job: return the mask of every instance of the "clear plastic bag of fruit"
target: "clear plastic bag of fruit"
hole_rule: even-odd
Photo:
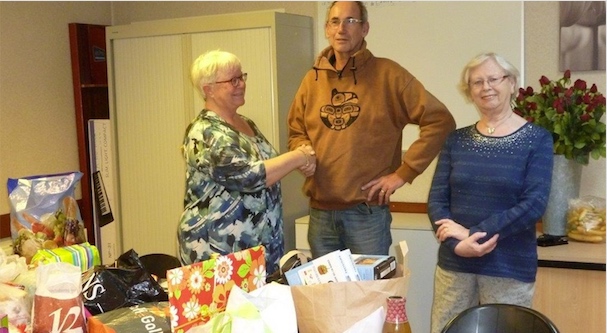
[[[605,198],[589,196],[579,198],[570,200],[567,217],[567,221],[568,239],[577,241],[598,243],[606,241],[606,211]]]
[[[8,178],[7,185],[9,194],[11,229],[14,252],[26,258],[28,264],[39,249],[50,249],[84,243],[86,239],[84,227],[78,204],[75,198],[75,188],[83,174],[77,171],[72,172],[48,175],[39,175],[20,178]]]

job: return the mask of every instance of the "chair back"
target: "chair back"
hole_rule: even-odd
[[[449,321],[443,329],[441,333],[468,333],[472,332],[479,333],[559,333],[559,331],[549,318],[537,311],[533,309],[517,305],[507,304],[484,304],[467,309]]]
[[[166,278],[167,269],[168,270],[182,266],[178,258],[167,254],[158,253],[149,254],[143,255],[139,257],[143,265],[150,274],[156,275],[160,279]]]

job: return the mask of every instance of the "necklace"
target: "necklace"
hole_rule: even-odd
[[[503,124],[504,123],[511,117],[514,112],[511,112],[509,116],[504,118],[504,119],[499,122],[498,124],[493,127],[486,126],[488,134],[493,134],[495,132],[496,128]]]

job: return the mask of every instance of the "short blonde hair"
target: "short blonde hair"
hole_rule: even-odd
[[[518,82],[520,74],[518,69],[503,57],[495,53],[483,53],[478,55],[467,63],[462,71],[459,84],[458,85],[458,89],[468,102],[472,102],[469,81],[469,75],[471,70],[479,66],[487,60],[492,59],[501,67],[502,67],[508,76],[514,80],[515,87],[518,87]],[[516,97],[519,90],[515,89],[511,97],[512,99]]]
[[[217,50],[208,51],[199,56],[193,63],[191,67],[190,80],[205,102],[206,100],[206,96],[203,87],[210,84],[214,83],[217,79],[219,73],[241,69],[241,63],[238,57],[229,52],[217,49]]]

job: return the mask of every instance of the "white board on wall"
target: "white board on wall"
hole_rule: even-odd
[[[368,9],[370,29],[366,39],[368,49],[377,57],[383,57],[395,60],[420,80],[428,90],[443,102],[453,114],[458,128],[470,125],[477,121],[479,117],[473,105],[466,102],[456,88],[462,68],[473,57],[482,52],[496,52],[505,57],[523,73],[523,2],[501,1],[381,1],[377,2],[364,2]],[[406,185],[400,189],[391,197],[391,201],[426,202],[435,163],[434,163],[410,185]],[[332,2],[319,2],[318,11],[316,55],[328,45],[324,32],[324,25],[327,9]],[[408,125],[403,132],[403,148],[405,151],[417,137],[419,130],[415,125]]]

